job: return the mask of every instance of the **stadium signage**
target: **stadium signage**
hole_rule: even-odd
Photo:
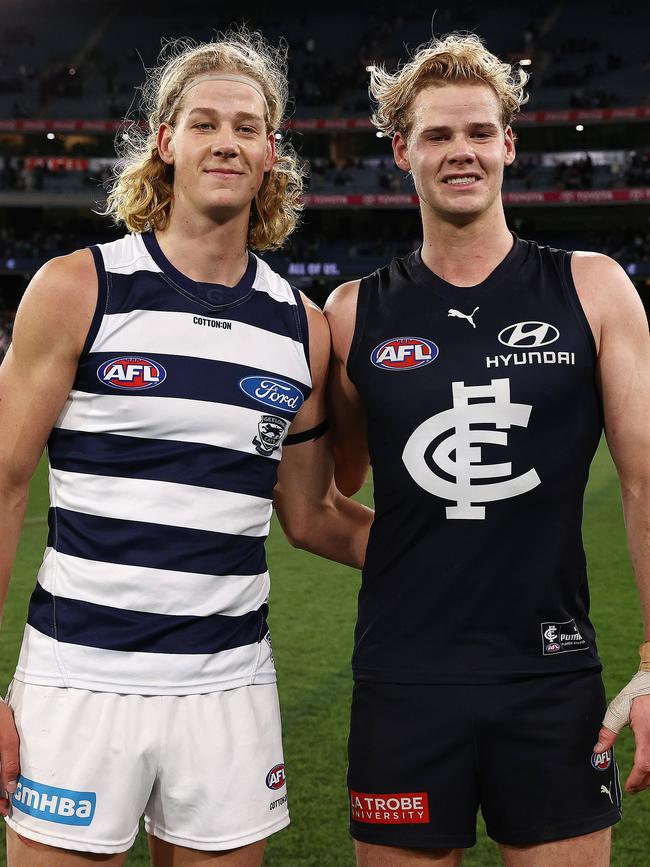
[[[165,368],[159,363],[147,358],[139,356],[121,356],[110,360],[99,366],[97,373],[99,380],[108,386],[122,390],[142,390],[151,388],[161,384],[167,377]]]
[[[370,360],[374,366],[387,370],[412,370],[427,365],[436,359],[439,353],[437,345],[431,341],[423,338],[411,337],[398,337],[388,339],[374,348],[370,356]]]
[[[95,812],[96,802],[96,792],[83,792],[58,788],[42,784],[19,776],[15,793],[11,797],[11,802],[14,808],[39,819],[60,824],[87,826],[91,824]]]
[[[280,379],[268,377],[253,376],[242,379],[239,383],[240,390],[253,400],[276,409],[283,409],[291,413],[296,413],[304,401],[304,396],[300,390],[291,384]]]
[[[362,793],[350,790],[350,802],[351,818],[356,821],[372,824],[420,824],[429,822],[428,794],[424,792],[380,794],[372,794]]]

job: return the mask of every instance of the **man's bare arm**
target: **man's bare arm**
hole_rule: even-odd
[[[78,252],[47,263],[34,278],[22,300],[15,321],[12,344],[0,368],[0,526],[2,530],[2,544],[0,548],[0,616],[5,600],[27,502],[28,486],[51,430],[68,396],[76,373],[77,365],[95,309],[97,296],[97,279],[90,251]],[[12,792],[18,771],[18,740],[9,708],[0,702],[0,789]],[[0,797],[0,814],[6,814],[8,806],[7,798]]]
[[[338,287],[329,297],[325,309],[332,336],[332,355],[328,391],[328,403],[331,415],[335,449],[335,476],[337,485],[344,494],[350,495],[359,490],[365,481],[369,465],[365,412],[358,391],[347,375],[347,363],[355,327],[359,281],[352,281]]]
[[[629,552],[640,598],[644,627],[644,640],[650,640],[650,338],[646,316],[638,294],[622,268],[607,257],[591,254],[576,254],[572,265],[577,289],[593,330],[598,350],[598,382],[602,397],[606,437],[620,480]],[[632,701],[632,727],[635,733],[636,751],[634,766],[625,787],[631,793],[650,786],[650,695],[641,695]],[[608,728],[602,728],[598,741],[606,750],[616,737]]]
[[[317,438],[284,447],[278,474],[278,481],[275,491],[275,508],[285,533],[292,544],[324,557],[358,568],[363,565],[369,530],[373,517],[373,511],[343,496],[336,487],[333,476],[334,464],[331,432]],[[324,316],[316,306],[305,301],[309,323],[312,390],[310,396],[298,413],[290,429],[292,435],[311,430],[321,424],[326,417],[325,391],[330,351],[330,338],[328,326]]]

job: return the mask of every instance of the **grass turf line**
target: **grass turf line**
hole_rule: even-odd
[[[270,839],[265,860],[266,867],[354,867],[353,848],[347,832],[347,803],[345,785],[347,730],[351,689],[350,658],[359,576],[355,571],[289,548],[275,521],[267,546],[273,586],[270,619],[281,698],[289,797],[293,825]],[[593,620],[596,625],[608,696],[613,696],[627,681],[638,666],[637,646],[641,638],[641,617],[626,550],[617,480],[606,447],[602,443],[593,464],[585,505],[584,535],[589,565]],[[47,485],[45,466],[42,462],[33,482],[28,510],[0,635],[0,682],[4,689],[13,672],[27,609],[46,539]],[[624,796],[624,820],[614,828],[612,867],[636,867],[647,862],[646,817],[649,793],[634,797]],[[467,852],[464,863],[468,867],[490,867],[501,864],[496,845],[487,838],[479,816],[478,845]],[[617,755],[623,781],[632,765],[633,739],[627,728],[618,739]],[[149,864],[143,833],[127,858],[127,867],[144,867]],[[369,504],[372,494],[367,484],[359,497]],[[0,848],[0,867],[6,867],[3,844]],[[0,842],[4,835],[4,823],[0,823]]]

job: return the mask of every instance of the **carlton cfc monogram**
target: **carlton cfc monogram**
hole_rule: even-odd
[[[418,485],[430,493],[456,504],[446,508],[446,518],[451,519],[485,519],[485,507],[476,505],[518,496],[531,490],[541,483],[534,467],[518,477],[504,478],[513,475],[511,462],[487,465],[481,463],[481,451],[479,443],[508,446],[507,430],[512,426],[527,427],[532,406],[510,402],[510,379],[496,379],[486,386],[467,386],[462,382],[452,382],[453,407],[429,418],[414,431],[405,446],[402,457],[405,467]],[[432,460],[443,473],[456,478],[455,482],[449,481],[431,470],[425,458],[431,444],[449,430],[454,431],[434,448]],[[473,484],[474,480],[497,479],[503,480],[491,483]],[[477,430],[476,425],[495,425],[496,429]],[[455,451],[455,461],[451,456]]]

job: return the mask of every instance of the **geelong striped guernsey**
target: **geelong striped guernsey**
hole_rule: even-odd
[[[91,248],[99,277],[98,303],[73,387],[49,439],[50,501],[48,543],[31,602],[15,678],[28,683],[137,694],[190,694],[276,680],[267,621],[269,580],[264,551],[283,440],[291,420],[311,391],[306,314],[298,293],[252,253],[245,275],[235,288],[195,282],[178,272],[164,256],[152,232]]]

